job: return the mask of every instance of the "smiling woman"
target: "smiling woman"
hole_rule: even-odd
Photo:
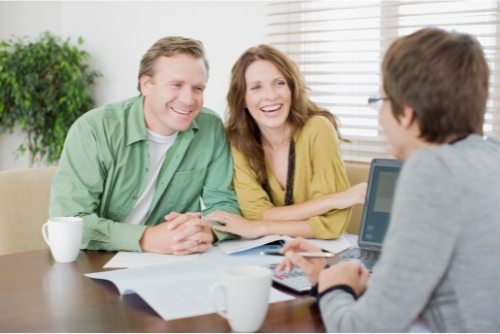
[[[266,45],[260,45],[246,51],[234,65],[228,95],[229,117],[226,129],[231,146],[234,162],[234,174],[233,183],[243,217],[222,212],[214,212],[207,217],[225,225],[213,228],[250,238],[272,234],[282,234],[324,239],[339,238],[346,229],[350,217],[352,205],[365,202],[366,182],[350,188],[339,146],[342,139],[338,132],[335,116],[309,100],[305,83],[296,65],[277,49]]]
[[[281,73],[273,63],[267,60],[257,60],[248,67],[245,78],[247,89],[245,93],[245,100],[248,111],[259,126],[260,132],[268,132],[261,138],[267,141],[265,147],[270,145],[268,138],[272,137],[274,133],[282,134],[287,143],[290,137],[291,131],[291,125],[286,120],[290,112],[291,92],[286,80]]]

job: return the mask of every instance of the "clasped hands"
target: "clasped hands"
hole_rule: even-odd
[[[366,284],[370,274],[368,270],[362,264],[344,261],[325,269],[327,261],[323,258],[304,258],[296,253],[300,251],[311,252],[321,252],[321,249],[307,242],[305,239],[298,237],[284,245],[280,252],[285,255],[285,259],[276,270],[282,271],[283,270],[291,271],[293,265],[300,267],[305,273],[308,279],[314,287],[318,283],[318,294],[333,286],[340,285],[347,285],[353,288],[357,298],[362,295],[366,288]]]
[[[155,226],[147,227],[140,240],[140,245],[143,251],[148,252],[163,254],[186,255],[194,253],[201,253],[211,248],[214,240],[210,222],[206,219],[202,219],[200,213],[189,213],[181,214],[176,212],[172,212],[165,216],[165,222]]]

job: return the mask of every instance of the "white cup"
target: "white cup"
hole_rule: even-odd
[[[227,319],[232,330],[236,332],[256,332],[261,326],[267,313],[269,302],[269,296],[272,279],[272,273],[269,268],[253,265],[242,265],[227,268],[222,271],[222,283],[213,284],[210,290],[210,299],[218,314]],[[225,292],[225,311],[220,311],[214,299],[214,293],[218,288],[222,288]]]
[[[66,263],[75,261],[79,253],[83,231],[83,219],[76,217],[59,217],[55,218],[49,218],[47,222],[42,227],[42,234],[51,251],[54,258],[57,262]]]

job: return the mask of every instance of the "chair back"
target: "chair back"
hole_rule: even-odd
[[[43,238],[41,230],[42,225],[47,221],[49,215],[48,211],[51,183],[57,169],[57,167],[47,167],[41,168],[7,171],[0,172],[0,255],[49,248]]]
[[[356,163],[346,162],[345,164],[347,176],[349,180],[351,187],[362,182],[368,182],[369,175],[370,169],[370,164]],[[353,234],[358,235],[359,233],[361,221],[363,210],[363,205],[359,204],[353,206],[352,214],[347,230],[347,234]]]

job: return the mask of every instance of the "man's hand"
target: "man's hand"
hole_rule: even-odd
[[[331,267],[320,272],[319,279],[318,292],[320,293],[335,285],[349,285],[355,292],[356,298],[363,294],[366,288],[366,283],[370,275],[369,271],[362,264],[350,262],[341,262]]]
[[[214,236],[211,229],[211,225],[209,221],[205,219],[201,219],[201,212],[181,214],[174,212],[172,212],[164,217],[168,222],[168,229],[178,232],[174,238],[177,243],[174,247],[174,254],[177,255],[189,255],[187,254],[202,252],[207,250],[211,247],[214,240]]]
[[[276,269],[280,271],[285,269],[290,272],[295,264],[301,268],[312,285],[315,285],[318,281],[319,273],[326,267],[326,260],[322,258],[305,258],[295,253],[300,251],[311,252],[321,252],[321,249],[309,243],[301,237],[297,237],[283,246],[283,248],[279,251],[286,256],[284,261]]]
[[[140,245],[143,250],[148,252],[164,254],[187,255],[192,253],[203,252],[211,248],[213,240],[213,235],[210,227],[210,223],[206,220],[200,218],[200,213],[191,213],[181,214],[172,212],[165,217],[166,222],[155,226],[148,227],[145,231],[140,241]]]

